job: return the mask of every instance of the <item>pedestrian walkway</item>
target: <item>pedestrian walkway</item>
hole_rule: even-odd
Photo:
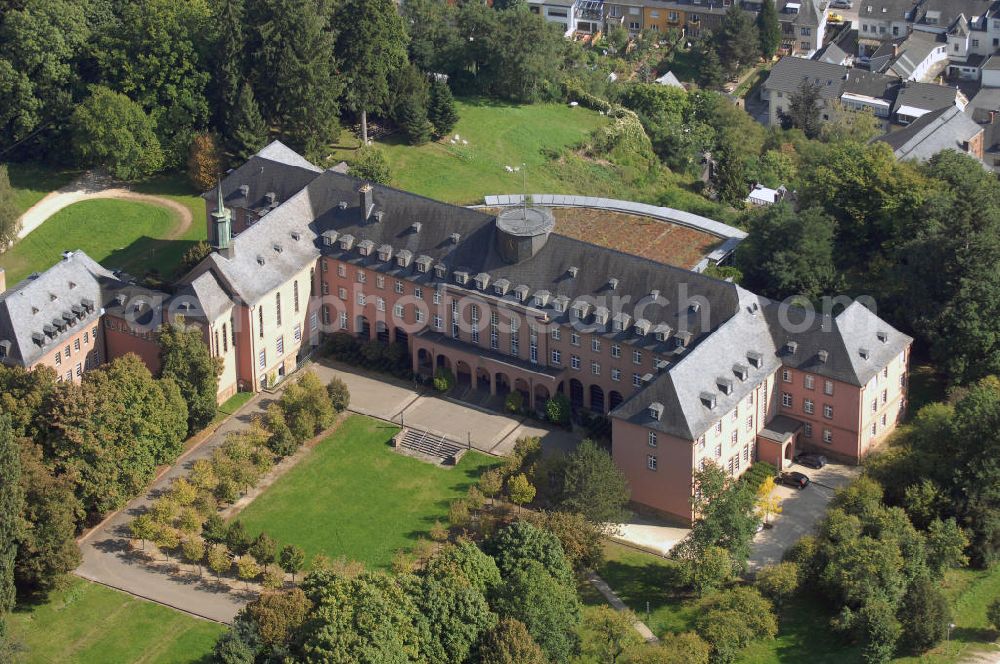
[[[628,608],[623,601],[619,598],[605,581],[595,573],[590,573],[588,577],[589,581],[594,587],[608,602],[612,607],[618,611],[626,611]],[[644,622],[638,620],[632,625],[640,635],[648,642],[658,642],[659,640]]]

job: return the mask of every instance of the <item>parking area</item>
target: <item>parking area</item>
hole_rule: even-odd
[[[780,562],[784,551],[791,546],[801,537],[812,532],[825,513],[826,509],[836,490],[852,481],[860,473],[861,467],[831,463],[820,469],[807,468],[798,464],[793,464],[785,470],[801,472],[810,478],[810,484],[803,490],[780,485],[774,491],[781,501],[782,513],[771,518],[772,527],[763,529],[755,538],[749,562],[749,571],[754,571],[760,567]]]

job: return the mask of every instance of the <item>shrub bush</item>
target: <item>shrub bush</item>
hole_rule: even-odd
[[[442,393],[451,390],[455,384],[455,378],[450,369],[444,368],[440,368],[436,374],[433,382],[435,389]]]

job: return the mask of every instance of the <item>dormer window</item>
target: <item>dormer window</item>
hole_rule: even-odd
[[[456,283],[462,285],[466,285],[469,280],[469,276],[468,272],[464,271],[455,271],[454,275]]]
[[[701,305],[700,302],[692,302],[689,306],[689,311],[692,313],[698,313],[700,310]]]
[[[595,322],[601,325],[606,325],[609,319],[610,315],[610,311],[607,307],[599,306],[595,308],[594,313]]]
[[[363,256],[369,256],[374,249],[374,242],[370,240],[366,239],[358,243],[358,249],[359,253]]]
[[[654,329],[656,340],[662,342],[667,340],[672,332],[672,327],[665,323],[659,323]]]
[[[434,272],[436,277],[440,279],[444,279],[447,275],[448,269],[446,265],[442,263],[439,263],[434,266]]]
[[[623,331],[627,329],[631,321],[631,317],[627,314],[623,312],[618,312],[613,319],[615,331]]]
[[[416,234],[420,232],[422,228],[422,226],[421,222],[414,222],[411,226],[410,228],[412,233]]]
[[[449,237],[450,240],[452,244],[456,245],[460,243],[461,238],[461,234],[457,233],[452,233]]]
[[[290,233],[291,237],[294,241],[298,241],[301,239],[301,235],[298,231],[294,231]]]
[[[545,290],[541,290],[536,292],[534,296],[533,301],[534,306],[538,307],[542,307],[546,306],[550,297],[549,291]]]
[[[421,256],[417,258],[415,262],[416,268],[418,272],[424,273],[428,272],[431,268],[433,260],[430,257],[425,255],[421,255]]]
[[[396,262],[399,267],[403,268],[408,267],[412,260],[413,254],[408,250],[404,249],[397,252],[396,257]]]
[[[660,290],[656,289],[654,289],[650,291],[649,297],[654,301],[659,299],[661,294]]]
[[[763,356],[761,353],[754,351],[749,351],[747,354],[747,359],[751,366],[759,369],[762,365]]]
[[[860,348],[859,353],[862,358],[863,359],[867,361],[870,357],[870,350],[867,348]]]
[[[691,331],[679,331],[674,335],[675,343],[677,348],[686,348],[690,342],[692,335]]]
[[[651,328],[651,323],[644,319],[640,319],[635,322],[634,329],[636,334],[640,336],[644,336],[648,334]]]
[[[571,266],[567,269],[567,273],[570,278],[575,278],[578,274],[578,268],[575,266]]]
[[[716,406],[716,395],[712,393],[708,392],[701,392],[699,397],[703,405],[710,410],[714,409]]]
[[[353,246],[355,238],[349,234],[345,234],[339,238],[339,242],[341,249],[346,251],[351,249]]]
[[[745,365],[737,363],[733,365],[733,373],[740,381],[744,381],[748,378],[749,374],[749,368]]]
[[[793,356],[796,352],[799,344],[795,341],[789,341],[785,343],[784,349],[786,353]]]
[[[828,351],[824,350],[820,350],[817,354],[820,363],[826,363],[828,359]]]
[[[619,280],[613,277],[608,279],[607,285],[608,289],[612,290],[616,290],[619,285]]]
[[[337,207],[341,210],[346,210],[348,206],[348,205],[347,201],[340,201]]]
[[[502,278],[494,282],[494,291],[497,296],[502,296],[506,295],[511,285],[509,280]]]
[[[280,254],[283,250],[280,244],[273,244],[273,249],[275,252]]]
[[[330,230],[323,233],[323,244],[326,246],[333,246],[337,241],[339,234],[337,231]]]
[[[529,287],[525,285],[518,285],[514,290],[514,294],[519,302],[523,302],[527,299],[529,291]]]
[[[374,212],[373,217],[376,223],[379,223],[383,221],[385,213],[381,210],[379,210]]]
[[[490,282],[491,278],[488,273],[483,272],[476,275],[474,279],[477,287],[481,290],[485,290],[488,286]]]
[[[12,345],[10,341],[5,339],[5,340],[0,341],[0,358],[8,357],[10,349]],[[44,337],[42,342],[35,342],[40,344],[44,343]]]
[[[76,284],[74,282],[70,281],[68,284],[69,289],[71,290],[76,288]]]
[[[731,379],[723,377],[719,377],[716,384],[720,392],[724,394],[729,395],[733,392],[733,382]]]
[[[387,262],[391,260],[393,252],[392,246],[387,244],[379,245],[378,252],[378,256],[380,261]]]
[[[649,405],[648,409],[648,413],[651,418],[657,421],[659,421],[662,416],[664,408],[663,404],[658,402],[654,402]]]
[[[877,332],[877,336],[878,340],[882,343],[887,343],[888,337],[888,333],[885,331],[881,330]]]
[[[255,258],[259,266],[264,266],[265,264],[265,260],[263,256],[259,255]]]
[[[569,298],[565,296],[560,295],[555,298],[553,302],[553,307],[556,312],[562,313],[566,311],[569,302]]]
[[[572,306],[572,310],[576,317],[582,320],[586,317],[590,307],[588,303],[581,301],[575,301]]]

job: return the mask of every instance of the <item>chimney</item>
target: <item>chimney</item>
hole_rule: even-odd
[[[0,268],[0,293],[6,292],[6,279],[5,270],[2,268]]]
[[[371,183],[365,183],[359,188],[361,216],[362,214],[362,221],[367,221],[372,213],[374,207],[373,198],[373,189]]]

